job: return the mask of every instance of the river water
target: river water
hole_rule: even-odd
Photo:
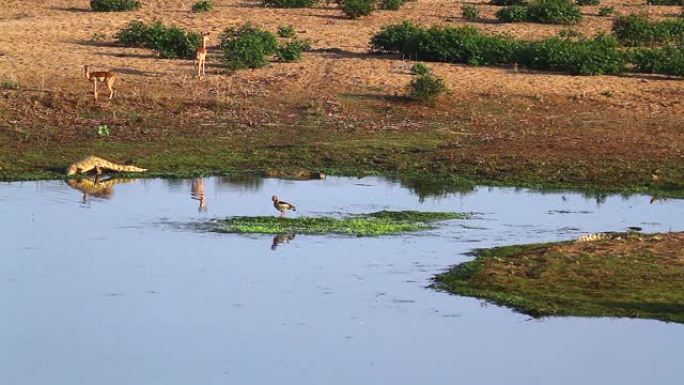
[[[138,180],[101,189],[58,181],[0,183],[0,385],[141,384],[410,384],[442,382],[476,384],[681,384],[684,352],[684,325],[648,320],[573,317],[536,319],[472,298],[458,297],[426,288],[432,276],[470,258],[466,252],[480,247],[570,239],[589,232],[622,230],[637,225],[647,232],[684,230],[684,200],[655,200],[648,196],[593,198],[570,192],[541,193],[527,190],[479,187],[467,193],[422,197],[398,183],[379,178],[330,178],[318,181],[289,181],[274,179],[207,178],[200,180]],[[454,211],[479,213],[472,219],[443,222],[438,229],[413,234],[372,238],[298,235],[286,243],[274,244],[273,236],[224,234],[195,231],[176,224],[200,222],[233,215],[277,215],[269,200],[273,194],[297,204],[297,215],[330,215],[388,210]]]

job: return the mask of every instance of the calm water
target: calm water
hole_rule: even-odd
[[[684,326],[648,320],[565,318],[534,319],[470,298],[457,297],[425,288],[431,277],[449,266],[469,259],[465,252],[478,247],[568,239],[587,232],[624,230],[627,226],[639,226],[650,232],[684,229],[684,201],[673,200],[650,203],[648,196],[610,197],[599,201],[571,193],[542,194],[523,190],[481,187],[470,193],[420,199],[410,190],[379,178],[332,178],[322,181],[242,180],[209,177],[202,182],[185,180],[139,180],[88,196],[61,181],[0,183],[0,384],[16,385],[33,384],[130,384],[407,384],[428,383],[511,384],[681,384],[683,374]],[[220,234],[184,230],[172,225],[234,215],[277,215],[269,200],[274,193],[299,205],[297,216],[410,209],[479,212],[478,219],[450,221],[437,230],[416,234],[377,238],[299,236],[272,249],[273,236]]]

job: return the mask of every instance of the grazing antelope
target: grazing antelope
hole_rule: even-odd
[[[113,100],[112,99],[114,92],[113,86],[116,76],[113,72],[109,71],[105,71],[91,72],[89,68],[93,65],[84,65],[84,72],[85,78],[94,84],[94,97],[97,102],[98,97],[97,86],[98,82],[106,84],[106,85],[110,92],[109,100]]]
[[[197,77],[200,78],[206,75],[205,70],[205,66],[207,53],[207,49],[206,45],[209,38],[209,33],[202,33],[202,46],[196,50],[196,60],[198,67],[198,73]]]

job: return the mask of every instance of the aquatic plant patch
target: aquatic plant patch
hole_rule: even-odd
[[[443,212],[390,211],[381,211],[368,214],[352,215],[343,218],[327,217],[314,217],[280,218],[273,216],[263,216],[251,217],[243,216],[226,218],[215,223],[211,230],[217,232],[242,233],[279,234],[284,233],[307,234],[339,234],[361,236],[378,236],[420,231],[435,228],[435,222],[456,219],[463,219],[468,217],[463,213]]]
[[[475,260],[455,266],[449,271],[435,277],[434,288],[456,294],[484,299],[536,317],[547,316],[610,316],[657,319],[666,321],[684,323],[684,232],[655,234],[611,233],[611,238],[585,242],[566,242],[509,246],[478,250]]]

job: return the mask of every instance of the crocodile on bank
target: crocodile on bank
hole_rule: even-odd
[[[580,236],[574,240],[574,243],[585,243],[597,241],[610,240],[639,240],[644,239],[645,235],[637,231],[628,231],[626,232],[602,232],[587,234]]]
[[[89,156],[81,160],[70,165],[67,169],[67,175],[82,174],[95,170],[98,175],[103,173],[103,171],[116,172],[144,172],[148,170],[131,165],[120,165],[95,156]]]

